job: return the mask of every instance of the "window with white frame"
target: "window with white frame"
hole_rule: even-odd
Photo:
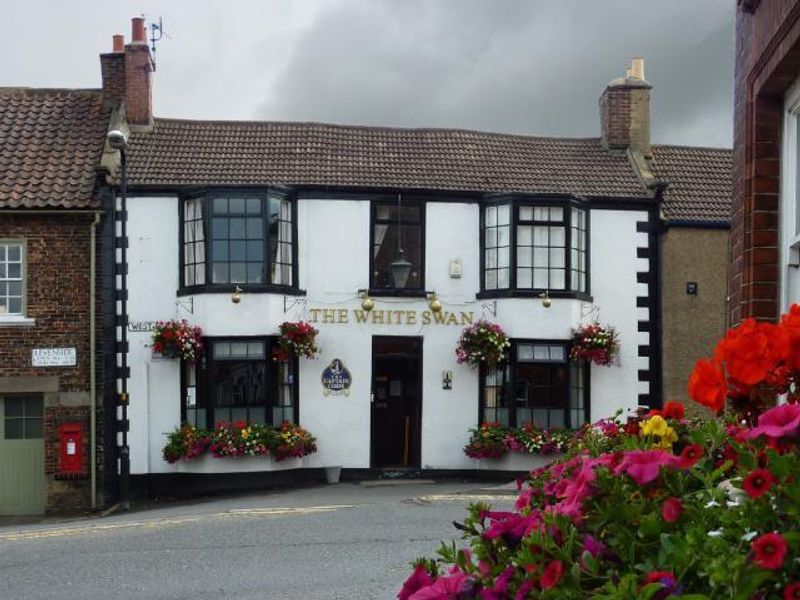
[[[270,189],[265,193],[218,193],[184,199],[182,209],[182,285],[186,287],[203,286],[294,287],[296,277],[293,202],[284,192]]]
[[[482,259],[483,265],[482,294],[504,291],[539,293],[546,291],[564,294],[588,294],[588,214],[578,201],[537,201],[519,198],[494,201],[483,207],[482,222]]]
[[[512,341],[511,361],[502,366],[482,369],[480,416],[481,422],[498,422],[504,426],[521,427],[527,422],[544,429],[577,428],[587,422],[589,416],[587,394],[587,369],[585,365],[568,362],[569,351],[567,342],[531,341]]]
[[[7,316],[20,316],[24,315],[25,299],[24,293],[25,259],[24,245],[22,241],[15,241],[0,241],[0,317]]]
[[[780,250],[781,272],[780,276],[781,296],[781,311],[786,312],[791,304],[800,301],[800,79],[798,79],[785,96],[785,114],[782,140],[781,161],[780,216]]]

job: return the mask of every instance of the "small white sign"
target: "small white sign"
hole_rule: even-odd
[[[77,362],[76,355],[76,348],[36,348],[32,350],[32,366],[37,367],[70,366],[76,366]]]
[[[67,455],[76,455],[76,444],[74,441],[71,441],[67,442]]]
[[[156,321],[132,321],[128,323],[128,332],[151,332],[155,330],[156,325]]]

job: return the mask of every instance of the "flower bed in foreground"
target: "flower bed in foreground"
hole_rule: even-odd
[[[234,458],[241,457],[268,456],[280,461],[290,458],[299,458],[317,452],[316,439],[306,429],[286,421],[278,429],[267,425],[240,421],[235,423],[220,422],[214,430],[199,429],[186,424],[169,434],[167,443],[163,450],[163,459],[172,464],[180,460],[190,460],[208,454],[218,458],[230,457]]]
[[[492,511],[488,504],[473,504],[465,521],[457,525],[463,532],[466,548],[443,544],[437,560],[421,558],[398,596],[401,600],[461,599],[472,598],[487,600],[539,598],[661,599],[671,597],[702,598],[785,599],[800,598],[800,459],[797,448],[800,437],[800,405],[782,405],[761,414],[756,428],[713,421],[698,423],[657,413],[630,422],[604,421],[585,434],[567,458],[532,473],[521,485],[514,511]]]

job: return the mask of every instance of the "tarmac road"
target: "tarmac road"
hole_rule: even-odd
[[[475,500],[490,501],[495,507],[508,508],[515,498],[507,492],[476,483],[393,482],[387,486],[373,483],[365,485],[349,483],[210,500],[188,504],[174,504],[102,518],[30,525],[0,526],[0,599],[37,599],[82,600],[135,599],[203,599],[234,598],[241,600],[393,599],[409,571],[409,561],[422,555],[433,556],[440,542],[460,538],[451,521],[464,519],[466,505]]]

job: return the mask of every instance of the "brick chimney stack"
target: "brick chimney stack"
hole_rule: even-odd
[[[126,122],[134,126],[150,126],[152,122],[152,80],[153,64],[146,37],[146,29],[143,17],[132,18],[132,38],[130,43],[126,45],[123,36],[118,34],[113,36],[112,52],[100,55],[102,76],[104,104],[114,106],[122,105]]]
[[[653,87],[644,79],[644,61],[640,58],[635,58],[625,77],[616,79],[610,82],[599,99],[602,133],[602,143],[607,149],[629,149],[646,157],[650,155],[650,91]]]
[[[127,122],[132,125],[142,125],[147,126],[152,124],[152,77],[153,65],[146,37],[146,31],[143,17],[132,18],[132,38],[131,43],[125,46],[125,113]]]

